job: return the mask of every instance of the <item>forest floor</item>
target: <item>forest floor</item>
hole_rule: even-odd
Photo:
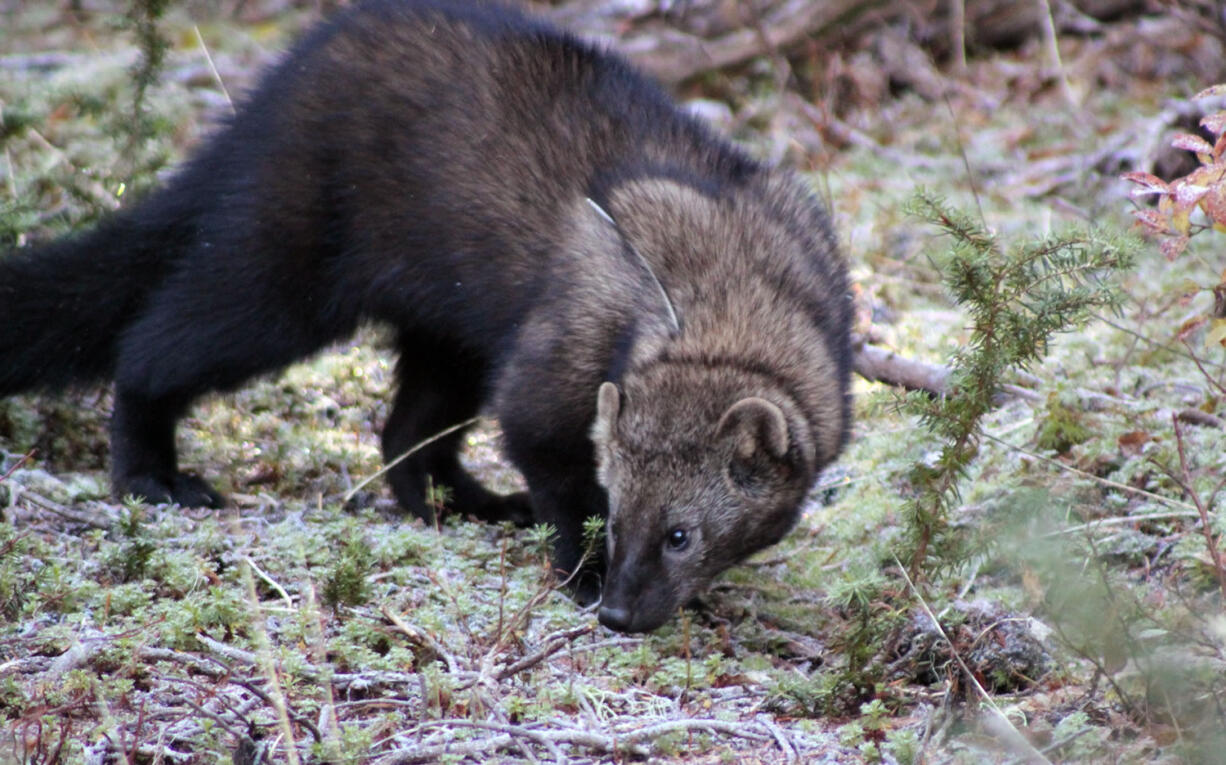
[[[1206,321],[1223,268],[1220,234],[1206,230],[1173,262],[1145,241],[1130,272],[1111,275],[1126,297],[1120,308],[1060,337],[985,422],[950,525],[963,538],[957,558],[934,561],[914,587],[900,572],[912,534],[905,510],[913,467],[935,461],[940,442],[904,407],[899,389],[856,379],[855,428],[847,452],[819,479],[796,529],[781,543],[722,576],[697,606],[648,636],[610,633],[555,586],[542,530],[476,524],[451,516],[435,528],[401,516],[378,479],[347,500],[381,465],[378,442],[395,364],[377,327],[279,375],[199,402],[179,429],[182,464],[212,480],[231,500],[220,512],[114,503],[108,498],[106,390],[0,401],[0,762],[697,762],[1219,762],[1226,742],[1226,618],[1216,545],[1226,528],[1221,480],[1226,474],[1226,355]],[[875,344],[928,364],[945,364],[967,343],[969,318],[950,298],[936,267],[949,241],[903,208],[921,186],[972,214],[1009,245],[1036,241],[1079,222],[1122,233],[1133,229],[1125,171],[1188,172],[1164,146],[1223,56],[1217,39],[1176,15],[1126,17],[1084,33],[971,55],[964,67],[927,62],[926,79],[905,83],[866,42],[792,57],[790,75],[777,54],[682,84],[677,94],[761,157],[799,168],[830,205],[857,284],[859,333]],[[254,73],[320,12],[291,9],[260,15],[261,3],[174,3],[158,25],[170,48],[138,116],[132,106],[137,33],[101,0],[75,16],[59,3],[0,5],[0,243],[28,244],[86,225],[162,179],[253,81]],[[520,479],[499,455],[497,423],[484,422],[469,439],[468,464],[494,488],[512,490]]]

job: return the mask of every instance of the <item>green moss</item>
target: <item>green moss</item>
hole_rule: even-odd
[[[358,606],[366,603],[371,595],[368,578],[376,561],[368,543],[360,535],[355,533],[348,538],[335,554],[335,557],[324,576],[321,594],[324,604],[333,609],[343,606]]]
[[[204,632],[217,638],[232,641],[247,634],[249,615],[245,600],[238,588],[212,586],[189,593],[179,600],[160,600],[149,611],[153,618],[162,620],[161,637],[168,646],[184,650],[196,650],[200,646],[195,634]]]
[[[0,524],[0,617],[16,622],[26,609],[37,589],[46,568],[46,562],[40,558],[37,542],[28,534],[20,534],[9,524]]]
[[[1074,446],[1084,443],[1093,437],[1094,431],[1086,423],[1087,417],[1083,410],[1067,405],[1061,401],[1059,397],[1054,394],[1048,398],[1046,409],[1035,437],[1035,444],[1040,450],[1054,452],[1058,454],[1065,454]]]

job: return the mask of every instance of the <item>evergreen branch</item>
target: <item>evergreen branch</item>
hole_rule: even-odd
[[[959,488],[979,453],[982,418],[991,411],[1008,375],[1044,359],[1053,335],[1080,327],[1097,309],[1117,307],[1121,298],[1109,275],[1132,265],[1130,244],[1093,230],[1071,233],[1012,248],[1003,248],[992,233],[930,192],[919,191],[907,211],[935,225],[953,241],[946,255],[934,260],[955,302],[964,307],[971,321],[970,335],[964,346],[953,354],[947,395],[937,398],[908,397],[910,407],[929,431],[944,442],[934,463],[915,465],[908,474],[915,493],[906,506],[912,540],[910,575],[917,578],[934,552],[937,560],[956,560],[960,541],[951,534],[947,523],[952,507],[959,499]]]

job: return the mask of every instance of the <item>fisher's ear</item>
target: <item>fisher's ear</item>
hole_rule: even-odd
[[[616,427],[621,405],[621,392],[613,382],[603,382],[598,391],[596,417],[591,430],[591,436],[595,449],[597,480],[602,486],[609,487],[613,445],[616,439]]]
[[[787,421],[781,409],[770,401],[756,397],[749,397],[737,401],[722,416],[716,429],[717,438],[731,440],[732,455],[729,473],[734,482],[743,486],[768,478],[771,473],[785,463],[789,448],[789,437]]]
[[[607,446],[616,439],[616,425],[621,405],[621,393],[616,384],[607,381],[602,383],[598,391],[597,402],[597,412],[592,431],[593,441],[599,446]]]

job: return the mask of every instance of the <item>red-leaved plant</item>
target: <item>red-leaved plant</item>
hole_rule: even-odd
[[[1138,171],[1126,173],[1122,178],[1138,185],[1130,194],[1134,199],[1151,195],[1158,195],[1157,208],[1135,208],[1132,212],[1143,229],[1160,238],[1159,246],[1162,253],[1169,261],[1183,253],[1191,236],[1210,227],[1226,234],[1226,111],[1218,111],[1202,117],[1199,124],[1215,138],[1213,145],[1198,135],[1181,132],[1172,141],[1173,147],[1194,152],[1201,165],[1185,176],[1167,182],[1150,173]],[[1214,306],[1211,315],[1184,327],[1180,334],[1184,336],[1205,323],[1212,323],[1205,343],[1226,345],[1226,268],[1218,285],[1213,288]],[[1226,95],[1226,84],[1219,84],[1203,90],[1194,97],[1198,99]],[[1198,208],[1204,213],[1205,221],[1193,221],[1192,214]]]

